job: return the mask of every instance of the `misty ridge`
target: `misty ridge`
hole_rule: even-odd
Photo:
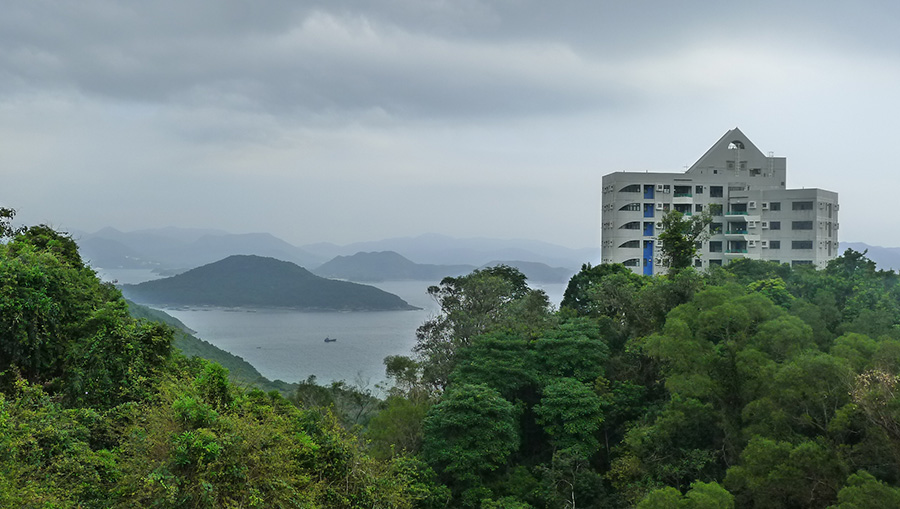
[[[96,267],[111,269],[149,269],[161,276],[168,276],[239,254],[263,256],[294,263],[320,276],[362,282],[398,280],[438,280],[447,276],[459,276],[478,268],[503,264],[519,268],[533,283],[564,283],[585,263],[595,263],[601,255],[598,248],[573,249],[541,241],[516,239],[458,238],[437,234],[430,234],[340,245],[329,243],[315,243],[296,246],[268,233],[234,234],[214,229],[195,229],[171,227],[124,232],[108,227],[93,233],[72,231],[83,257]],[[840,242],[840,250],[851,249],[865,252],[882,269],[900,269],[900,247],[883,247],[860,242]]]
[[[341,246],[329,243],[319,243],[296,246],[267,233],[231,234],[220,230],[204,229],[167,228],[124,232],[108,227],[93,233],[73,232],[83,257],[96,267],[107,269],[149,269],[162,276],[168,276],[221,260],[233,255],[256,255],[294,263],[320,276],[364,282],[395,280],[439,280],[444,277],[464,275],[478,268],[502,264],[517,267],[534,283],[564,283],[585,263],[592,262],[599,257],[599,248],[573,249],[540,241],[475,238],[460,239],[436,234],[362,242]]]

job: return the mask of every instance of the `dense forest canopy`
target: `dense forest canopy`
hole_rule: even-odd
[[[0,244],[0,507],[412,507],[429,496],[430,469],[413,458],[372,459],[358,439],[327,409],[305,409],[276,393],[233,386],[221,365],[186,358],[171,349],[172,331],[164,325],[130,318],[126,302],[113,286],[100,282],[93,271],[81,262],[74,240],[43,225],[13,231],[7,213],[0,229],[7,242]]]
[[[584,266],[571,280],[558,311],[513,268],[500,266],[445,279],[429,290],[441,311],[419,328],[414,354],[384,359],[390,384],[383,399],[343,383],[322,388],[308,379],[289,397],[235,385],[220,365],[186,357],[172,347],[172,330],[156,322],[131,318],[122,296],[84,265],[71,238],[47,227],[10,228],[11,210],[0,215],[0,374],[0,507],[234,507],[715,508],[884,508],[900,506],[900,280],[894,272],[878,270],[865,254],[849,250],[820,271],[745,259],[702,274],[680,266],[668,276],[642,277],[619,265]]]

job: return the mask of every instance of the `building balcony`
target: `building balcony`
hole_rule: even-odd
[[[759,252],[749,252],[745,249],[735,249],[731,250],[726,250],[724,254],[726,258],[733,259],[741,258],[745,258],[757,260],[761,259]]]
[[[726,216],[726,220],[728,220],[729,216],[734,220],[738,218],[746,222],[755,221],[760,221],[760,213],[755,211],[747,212],[726,211],[723,216]]]
[[[727,241],[760,241],[760,235],[752,232],[748,233],[746,232],[742,233],[734,232],[726,232],[725,236],[724,236]]]

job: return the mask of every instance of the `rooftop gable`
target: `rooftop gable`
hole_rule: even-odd
[[[691,166],[687,171],[687,174],[698,168],[724,168],[727,161],[748,161],[761,164],[767,159],[766,155],[755,146],[739,128],[735,128],[728,131]]]

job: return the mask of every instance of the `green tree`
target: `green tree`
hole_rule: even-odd
[[[708,229],[713,217],[707,212],[697,215],[693,215],[686,219],[682,213],[673,210],[665,214],[662,219],[662,232],[658,235],[664,260],[664,265],[675,271],[689,267],[697,256],[697,251],[696,243],[708,239],[709,233]]]
[[[491,473],[505,465],[508,457],[519,448],[518,412],[513,405],[501,397],[497,391],[483,385],[460,385],[448,390],[441,400],[430,409],[424,423],[424,433],[423,456],[436,470],[458,496],[469,490],[480,490]]]
[[[600,446],[597,434],[603,421],[601,400],[589,387],[573,378],[560,378],[543,388],[540,404],[533,409],[538,417],[537,422],[543,426],[555,449],[568,449],[578,456],[586,459],[596,453]]]
[[[532,344],[527,341],[509,333],[491,333],[475,338],[469,347],[461,349],[457,366],[450,379],[455,383],[466,384],[483,384],[495,389],[507,400],[528,399],[522,391],[534,391],[538,384],[537,361]]]
[[[400,396],[394,395],[387,398],[382,408],[369,422],[364,436],[370,440],[370,450],[375,457],[381,459],[387,459],[397,454],[417,454],[421,448],[423,437],[423,421],[431,405],[425,400],[413,400]]]
[[[45,385],[48,391],[66,396],[70,404],[108,408],[125,401],[141,399],[151,391],[159,372],[170,357],[172,331],[163,325],[139,323],[129,317],[127,303],[115,287],[100,282],[93,271],[82,263],[75,243],[70,237],[43,226],[25,228],[6,244],[0,244],[0,390],[8,389],[17,377]]]
[[[736,496],[738,505],[742,507],[791,508],[818,508],[825,507],[836,499],[837,493],[847,474],[846,468],[836,451],[830,449],[824,441],[805,441],[795,445],[788,442],[776,441],[754,436],[742,453],[740,465],[730,467],[724,481],[727,489]]]
[[[14,236],[21,233],[24,229],[17,229],[12,226],[12,222],[16,214],[16,210],[9,208],[4,208],[0,207],[0,240],[13,237]]]
[[[900,507],[900,489],[892,487],[877,479],[866,471],[859,471],[848,478],[846,484],[838,493],[837,504],[829,507],[832,509],[891,509]]]
[[[626,267],[620,264],[603,264],[595,266],[584,264],[579,272],[572,277],[568,283],[560,307],[571,310],[580,315],[597,316],[601,315],[614,316],[619,315],[624,303],[627,307],[628,302],[620,303],[622,299],[609,294],[616,290],[637,289],[642,283],[642,278]],[[604,281],[616,275],[622,276],[618,284],[606,285],[605,291],[598,292],[594,290]],[[598,297],[607,297],[612,297],[609,302],[598,302]]]
[[[419,356],[422,369],[422,380],[434,390],[439,392],[445,389],[457,361],[457,352],[470,344],[475,337],[494,331],[514,331],[525,336],[536,336],[549,325],[550,315],[549,302],[544,291],[528,289],[525,276],[515,268],[500,265],[475,271],[465,276],[444,278],[439,286],[429,287],[428,292],[440,305],[441,310],[438,316],[425,322],[416,332],[417,340],[414,350]]]
[[[733,509],[735,505],[733,496],[716,482],[706,483],[699,481],[691,484],[691,488],[682,496],[679,491],[671,487],[659,488],[647,494],[637,505],[636,509]]]

